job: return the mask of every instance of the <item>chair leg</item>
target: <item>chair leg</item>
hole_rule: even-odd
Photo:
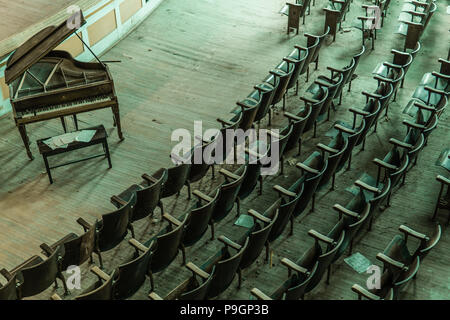
[[[315,203],[316,193],[314,192],[312,196],[312,205],[311,212],[314,212],[315,208]]]
[[[308,82],[309,78],[309,64],[306,71],[306,82]]]
[[[97,255],[99,260],[100,268],[101,269],[103,269],[103,261],[100,250],[97,249],[95,252]]]
[[[212,179],[215,179],[215,169],[214,165],[215,164],[211,165],[212,171]]]
[[[128,224],[128,228],[131,232],[132,238],[135,238],[134,226],[130,223]]]
[[[335,179],[336,173],[333,173],[332,179],[332,183],[331,190],[334,190],[335,188]]]
[[[351,168],[352,156],[351,152],[348,160],[348,163],[347,170],[350,170]]]
[[[268,113],[269,117],[269,122],[268,123],[270,127],[271,125],[271,110],[270,108]]]
[[[151,269],[148,274],[148,275],[150,279],[151,292],[152,291],[154,291],[154,283],[153,272],[152,274]]]
[[[158,202],[158,207],[159,207],[161,211],[161,215],[164,214],[163,204],[161,200]]]
[[[66,295],[70,294],[69,290],[68,289],[64,275],[63,276],[62,272],[59,272],[58,277],[62,282],[63,283],[64,291],[64,295]],[[55,284],[57,283],[55,279]]]
[[[183,244],[181,242],[180,247],[180,249],[182,253],[182,262],[181,266],[184,266],[186,263],[186,257],[185,248]]]
[[[298,94],[298,90],[299,84],[298,86],[299,82],[297,79],[296,84],[296,91],[295,95],[297,96]]]
[[[317,120],[316,122],[315,120],[314,125],[313,137],[316,138],[316,134]]]
[[[331,268],[331,263],[328,268],[326,283],[328,285],[330,284],[330,280]]]
[[[188,181],[187,179],[186,183],[188,190],[188,200],[192,199],[191,198],[191,187],[189,179]]]
[[[210,222],[211,230],[211,240],[214,240],[215,238],[215,233],[214,222],[212,221]]]
[[[441,184],[441,186],[440,191],[438,196],[437,201],[432,219],[434,221],[436,217],[439,206],[440,199],[441,199],[444,187],[444,184]],[[449,216],[450,218],[450,213]]]
[[[237,218],[240,214],[240,198],[238,197],[236,197],[237,211],[236,216]]]
[[[238,289],[242,288],[241,287],[242,279],[242,272],[240,268],[238,268]]]
[[[263,189],[263,178],[261,174],[258,178],[260,186],[259,191],[259,195],[262,195]]]
[[[371,217],[369,222],[368,229],[366,230],[371,231],[372,230],[373,218],[374,220],[373,214],[372,217]]]
[[[265,247],[266,247],[265,262],[266,264],[269,260],[270,244],[271,243],[267,241]]]
[[[284,173],[284,160],[282,156],[280,160],[281,164],[280,162],[281,171],[281,175],[285,174]]]
[[[283,108],[282,106],[283,110],[284,112],[285,110],[285,96],[287,95],[283,95]]]
[[[289,236],[292,236],[293,235],[294,223],[294,218],[291,214],[290,221],[290,229]]]

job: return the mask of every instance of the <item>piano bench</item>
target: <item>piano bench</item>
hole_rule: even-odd
[[[75,141],[68,143],[66,148],[61,147],[53,149],[43,142],[53,137],[49,137],[42,139],[37,140],[37,144],[39,149],[40,154],[42,154],[47,173],[49,178],[50,184],[54,182],[53,181],[50,170],[56,168],[83,161],[95,158],[104,156],[108,160],[109,168],[112,168],[111,159],[108,145],[107,140],[107,134],[105,129],[103,125],[98,126],[82,129],[83,130],[95,130],[96,132],[92,138],[89,142],[85,142]],[[48,157],[72,151],[91,146],[98,144],[102,144],[104,153],[68,162],[50,167],[48,161]]]

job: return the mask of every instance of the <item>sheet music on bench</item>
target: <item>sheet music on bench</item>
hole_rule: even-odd
[[[11,102],[14,118],[28,155],[30,159],[34,159],[29,146],[29,140],[25,126],[26,124],[58,118],[62,121],[63,127],[66,132],[64,116],[73,116],[78,131],[77,114],[111,107],[114,124],[117,128],[119,139],[123,140],[118,102],[114,87],[114,82],[107,65],[97,57],[76,32],[77,28],[69,27],[73,16],[57,26],[50,26],[40,31],[18,48],[8,59],[5,71],[5,82],[9,85]],[[93,55],[98,62],[82,62],[75,59],[67,52],[53,49],[74,33]],[[80,27],[86,23],[83,14],[80,10],[77,14],[81,21]]]

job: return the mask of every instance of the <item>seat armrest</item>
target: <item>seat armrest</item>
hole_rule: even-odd
[[[221,119],[222,118],[218,118],[216,119],[220,124],[221,122],[222,126],[227,125],[229,126],[233,125],[233,122]]]
[[[51,300],[64,300],[56,293],[52,295],[50,299]]]
[[[416,123],[408,120],[403,120],[402,123],[407,126],[410,127],[412,127],[420,130],[424,130],[425,128],[425,126],[421,124]]]
[[[356,131],[353,129],[348,128],[340,124],[336,124],[335,123],[334,128],[342,132],[349,134],[355,134]]]
[[[154,300],[164,300],[163,298],[156,293],[154,292],[150,292],[149,297],[148,295],[149,299]]]
[[[80,217],[80,218],[77,219],[76,222],[81,225],[84,229],[85,232],[91,228],[92,227],[87,221]]]
[[[220,236],[219,236],[218,240],[225,244],[227,246],[229,246],[237,250],[239,250],[243,247],[242,246],[236,243],[230,239],[222,235]]]
[[[357,218],[357,220],[360,216],[359,214],[346,208],[339,204],[335,204],[334,206],[333,204],[333,209],[340,213],[350,217]]]
[[[441,175],[438,175],[436,178],[436,180],[444,184],[449,185],[450,185],[450,180]]]
[[[378,300],[382,299],[378,296],[372,293],[360,286],[356,284],[354,284],[351,289],[356,293],[359,295],[357,296],[363,296],[368,299],[371,300]]]
[[[399,147],[404,148],[410,150],[414,149],[413,148],[413,145],[407,143],[394,138],[390,138],[388,142]]]
[[[406,271],[408,268],[401,262],[397,261],[386,255],[382,253],[378,253],[376,257],[376,258],[384,263],[392,266]]]
[[[380,191],[378,188],[371,186],[360,180],[357,180],[354,184],[359,187],[370,192],[378,194],[381,193],[381,189]]]
[[[301,273],[305,275],[309,275],[309,273],[307,269],[301,266],[286,258],[282,258],[281,260],[281,264],[282,264],[288,268],[288,270],[293,270],[299,273]]]
[[[337,149],[335,149],[321,143],[318,143],[316,146],[320,149],[329,153],[332,154],[338,153],[340,151]]]
[[[374,160],[373,158],[373,163],[374,163],[378,166],[380,166],[386,169],[393,170],[397,169],[397,167],[384,161],[377,158],[375,158]]]
[[[368,98],[370,98],[368,97],[373,98],[378,100],[382,98],[382,95],[377,94],[373,93],[365,92],[367,91],[362,91],[362,94],[366,96]]]
[[[163,215],[163,219],[164,219],[170,223],[171,224],[173,224],[178,227],[179,226],[183,223],[181,222],[177,219],[168,213],[164,213]]]
[[[96,266],[94,266],[89,270],[93,273],[99,277],[99,278],[105,280],[103,281],[108,281],[110,278],[110,276],[103,271],[98,267]]]
[[[260,300],[272,300],[272,298],[265,294],[260,290],[256,288],[252,288],[251,290],[251,294],[255,297]]]
[[[352,107],[351,108],[350,106],[349,111],[355,114],[357,114],[363,116],[368,116],[370,113],[366,111],[362,110]]]
[[[319,170],[312,168],[311,168],[303,163],[302,162],[298,162],[295,166],[303,170],[312,174],[318,174],[319,172]]]
[[[148,248],[137,240],[133,238],[131,239],[129,239],[129,244],[133,246],[136,250],[143,252],[145,252],[149,249]],[[149,247],[150,248],[152,245],[149,246]]]
[[[294,64],[298,62],[299,60],[294,59],[290,57],[284,57],[283,60],[284,61],[288,63],[290,63]]]
[[[291,113],[287,112],[285,112],[284,115],[286,117],[290,120],[298,121],[302,120],[302,118],[295,115]]]
[[[248,209],[248,214],[256,219],[261,221],[265,223],[270,223],[271,221],[272,220],[268,218],[259,213],[255,210],[254,209],[250,209],[249,211]]]
[[[44,252],[44,254],[48,257],[50,257],[54,252],[54,251],[48,244],[44,243],[43,242],[40,246],[40,247]]]
[[[335,244],[334,240],[331,238],[320,233],[315,230],[312,229],[308,231],[308,235],[309,235],[314,238],[318,241],[322,241],[326,243],[332,245],[330,244]]]
[[[4,268],[0,270],[0,274],[2,274],[8,282],[9,281],[10,281],[13,276],[9,271]]]
[[[300,99],[304,101],[305,103],[309,103],[314,104],[320,101],[318,100],[306,97],[302,97],[304,96],[300,97]]]
[[[197,275],[203,279],[205,280],[209,278],[210,274],[206,272],[197,266],[193,263],[192,262],[188,262],[186,265],[186,268],[193,272],[193,273]]]
[[[296,193],[289,191],[286,189],[278,185],[274,185],[276,186],[273,186],[273,189],[279,193],[280,196],[282,194],[290,197],[296,197],[297,195]]]
[[[241,177],[240,176],[233,173],[223,168],[222,167],[219,171],[219,173],[226,177],[236,180],[237,180]]]
[[[126,201],[120,198],[117,195],[113,195],[110,199],[111,203],[115,206],[119,208],[121,207],[119,206],[124,206],[128,203]]]
[[[418,232],[404,225],[402,225],[399,227],[399,231],[405,234],[406,237],[406,235],[411,236],[418,239],[422,241],[428,241],[429,239],[425,234]]]
[[[214,199],[211,197],[210,197],[207,195],[198,190],[194,190],[192,194],[199,198],[199,199],[209,202],[210,202]]]
[[[143,174],[141,177],[145,180],[148,182],[146,183],[156,183],[158,180],[152,176],[151,176],[147,174]]]
[[[383,65],[389,68],[392,68],[398,70],[402,69],[402,66],[395,64],[387,62],[383,62]]]

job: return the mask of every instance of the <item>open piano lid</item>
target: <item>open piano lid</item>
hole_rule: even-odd
[[[49,26],[40,31],[20,46],[8,59],[5,71],[5,82],[9,84],[24,73],[28,69],[61,43],[79,28],[75,27],[70,28],[69,26],[74,25],[74,21],[80,20],[79,26],[83,26],[86,22],[81,10],[72,15],[68,19],[57,26]]]

